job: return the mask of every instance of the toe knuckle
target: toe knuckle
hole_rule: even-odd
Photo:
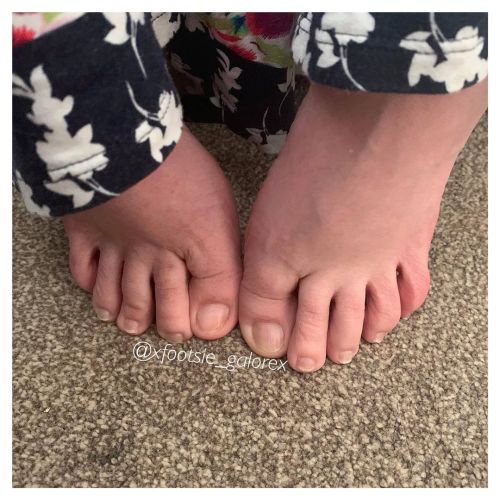
[[[91,278],[81,269],[77,267],[71,267],[70,265],[70,270],[73,277],[78,286],[82,288],[87,291],[91,291],[92,287]]]
[[[128,299],[123,302],[122,307],[126,317],[133,317],[142,316],[148,310],[148,306],[147,302],[138,298]]]
[[[97,280],[93,288],[93,300],[94,304],[98,306],[101,305],[105,305],[106,302],[110,302],[109,298],[110,296],[106,291],[106,290],[101,280]]]
[[[304,341],[313,341],[325,335],[327,326],[325,319],[319,314],[315,312],[306,312],[302,311],[297,317],[296,322],[296,331]]]
[[[307,345],[316,344],[322,337],[321,333],[315,328],[311,328],[309,325],[302,324],[297,325],[295,334],[300,342]]]
[[[176,282],[170,275],[166,274],[162,275],[155,278],[155,287],[158,291],[163,292],[167,292],[177,287],[177,283]]]
[[[424,303],[427,296],[429,292],[430,286],[430,274],[427,268],[424,271],[420,272],[413,277],[412,282],[412,298],[411,302],[413,311],[417,309]]]
[[[425,300],[430,288],[430,274],[428,270],[420,274],[417,278],[415,284],[415,293],[421,303]]]
[[[344,311],[349,314],[355,316],[359,316],[364,314],[365,309],[365,305],[364,301],[360,300],[359,297],[349,297],[342,301],[341,307]]]
[[[78,256],[71,252],[69,256],[69,268],[73,275],[79,275],[81,271],[81,259],[78,258]]]
[[[185,284],[185,277],[180,277],[178,270],[172,267],[167,266],[156,272],[154,279],[154,283],[155,289],[157,293],[167,295],[172,293],[173,291],[178,290],[181,285]]]
[[[182,317],[178,314],[173,313],[168,311],[161,311],[156,314],[156,321],[158,328],[168,331],[173,331],[181,329],[175,325],[182,325],[184,322]]]
[[[400,317],[400,308],[398,303],[399,306],[391,305],[382,306],[376,309],[375,316],[375,321],[377,324],[379,330],[390,330],[396,326],[399,321]]]
[[[254,295],[266,298],[280,298],[287,294],[296,286],[297,280],[296,276],[289,268],[285,268],[278,263],[267,261],[259,265],[254,262],[245,265],[241,284],[242,288]]]

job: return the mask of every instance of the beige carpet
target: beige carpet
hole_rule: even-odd
[[[14,208],[14,397],[13,482],[15,486],[178,486],[231,486],[390,487],[394,486],[485,487],[487,481],[487,128],[483,119],[460,158],[446,192],[440,223],[434,241],[431,261],[432,291],[423,309],[401,324],[381,346],[364,345],[353,363],[348,366],[327,365],[317,374],[304,376],[290,371],[244,368],[231,372],[206,363],[163,360],[138,361],[132,357],[135,340],[94,319],[88,296],[74,285],[67,269],[67,246],[60,223],[27,216],[16,197]],[[220,127],[198,126],[193,128],[219,159],[235,188],[243,226],[253,199],[271,160]],[[222,362],[231,355],[247,356],[249,352],[237,330],[229,336],[212,344],[197,340],[176,349],[205,349]],[[159,350],[165,343],[151,331],[143,339]]]

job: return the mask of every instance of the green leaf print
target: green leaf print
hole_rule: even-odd
[[[270,43],[266,43],[262,38],[256,37],[255,41],[258,46],[260,50],[264,55],[263,62],[271,63],[275,65],[280,67],[284,67],[288,68],[293,66],[293,59],[289,51],[287,51],[274,44]]]
[[[45,21],[49,24],[58,16],[62,13],[60,12],[44,12],[43,15]]]

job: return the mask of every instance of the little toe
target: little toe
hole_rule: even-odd
[[[92,293],[93,295],[92,300],[94,309],[98,318],[103,321],[115,321],[120,309],[122,297],[121,286],[121,282],[123,263],[123,259],[121,254],[115,247],[109,246],[102,246],[100,250],[97,274]]]
[[[70,271],[77,284],[85,291],[91,292],[95,284],[97,273],[99,253],[97,246],[83,235],[74,236],[68,233],[69,239],[69,263]]]
[[[189,313],[188,275],[185,264],[180,258],[169,251],[155,267],[154,276],[156,311],[156,324],[159,335],[170,342],[175,343],[179,343],[187,340],[192,337]]]
[[[382,342],[384,338],[399,322],[401,315],[400,298],[398,289],[396,271],[375,279],[367,285],[367,292],[364,323],[363,328],[363,337],[367,342],[374,343]]]
[[[331,310],[327,344],[327,354],[329,359],[334,362],[340,364],[346,364],[350,362],[359,350],[359,344],[361,339],[365,309],[365,284],[360,285],[347,288],[341,288],[335,293]]]
[[[148,328],[152,321],[154,311],[151,282],[151,267],[134,254],[129,254],[125,259],[121,284],[123,297],[121,307],[117,321],[117,326],[122,330],[131,335],[137,335],[144,332]]]
[[[326,357],[327,336],[329,320],[329,316],[332,293],[332,289],[330,283],[323,283],[313,277],[308,277],[300,281],[299,287],[297,313],[294,326],[288,349],[288,360],[291,367],[303,373],[316,371],[324,365]]]
[[[415,263],[401,264],[398,269],[397,283],[399,290],[401,312],[401,316],[405,318],[409,316],[423,305],[429,292],[430,284],[430,274],[426,261],[416,265]]]

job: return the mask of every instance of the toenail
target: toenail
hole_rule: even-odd
[[[338,363],[343,364],[347,364],[351,362],[355,354],[355,352],[351,351],[342,351],[338,353],[337,357]]]
[[[316,363],[312,358],[304,357],[299,357],[297,361],[297,367],[300,371],[307,372],[313,371],[316,365]]]
[[[229,309],[227,305],[223,304],[210,304],[201,307],[197,313],[197,321],[199,328],[205,332],[211,332],[220,328],[227,320],[229,313]]]
[[[159,335],[161,336],[161,337],[170,342],[175,343],[183,343],[185,340],[184,335],[181,333],[164,333]]]
[[[284,334],[283,330],[279,324],[268,322],[260,322],[255,324],[252,330],[252,336],[255,344],[258,349],[267,353],[270,354],[276,353],[282,349],[284,341]]]
[[[381,343],[384,339],[386,335],[386,333],[380,333],[375,336],[372,342],[375,343]]]
[[[104,321],[110,321],[112,320],[112,316],[110,312],[104,309],[98,308],[96,306],[95,311],[95,312],[99,320]]]
[[[137,334],[139,331],[139,324],[137,321],[133,320],[124,320],[123,324],[123,328],[127,333],[132,334]]]

